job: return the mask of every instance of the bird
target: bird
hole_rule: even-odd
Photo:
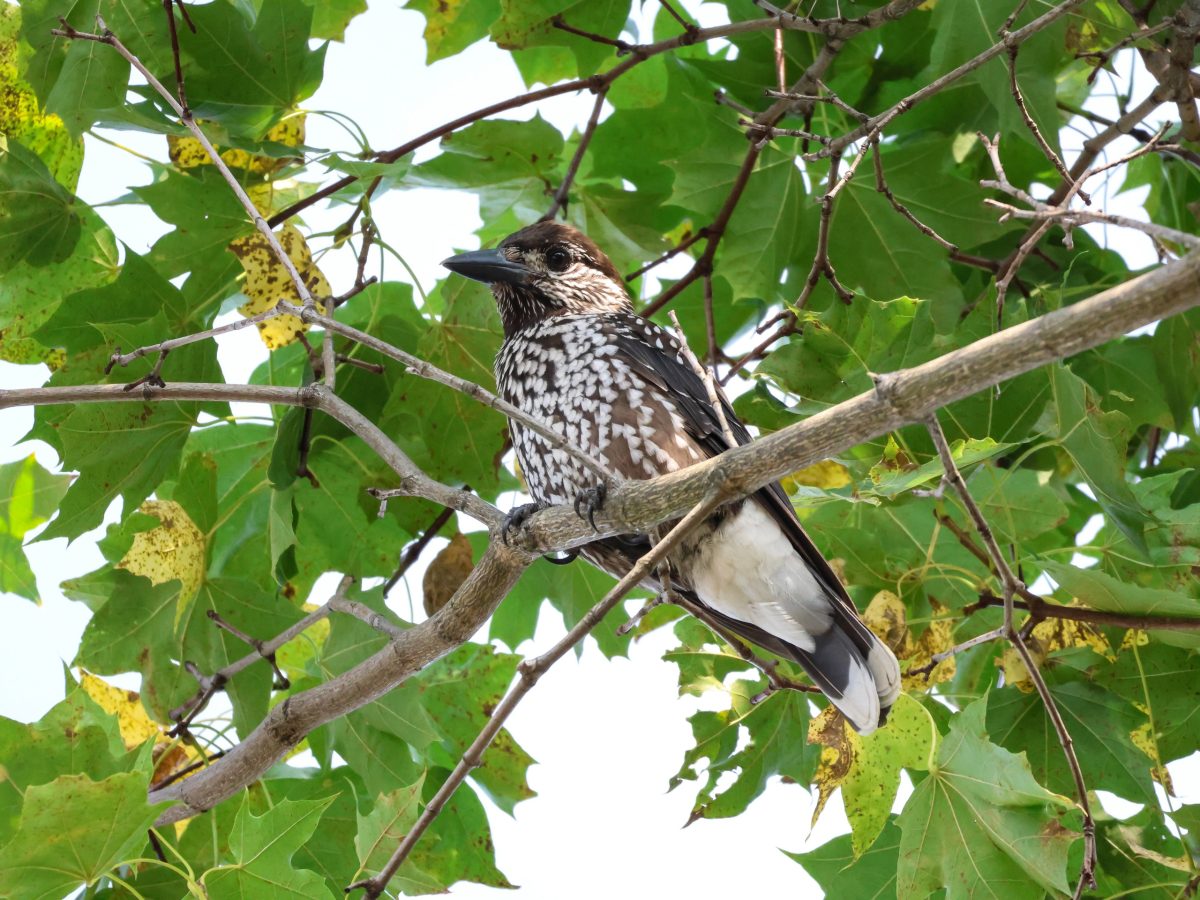
[[[597,244],[573,226],[542,220],[507,237],[497,247],[458,254],[441,262],[452,272],[490,285],[503,327],[503,342],[495,361],[496,386],[501,397],[627,479],[651,479],[714,457],[732,446],[705,381],[694,368],[687,350],[672,332],[636,314],[622,276]],[[783,488],[777,482],[719,508],[693,530],[670,556],[672,586],[732,633],[780,657],[798,663],[855,730],[865,736],[883,724],[900,691],[900,669],[894,653],[864,623],[839,578],[804,530]],[[606,494],[596,475],[575,458],[511,418],[510,431],[516,456],[534,503],[514,509],[508,524],[517,525],[538,508],[572,502],[580,515],[592,516]],[[648,535],[617,535],[587,543],[580,552],[589,561],[620,579],[651,546]],[[720,388],[716,389],[725,425],[739,446],[753,440]]]

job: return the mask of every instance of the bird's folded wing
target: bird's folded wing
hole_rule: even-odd
[[[715,457],[730,447],[705,383],[689,362],[677,338],[667,330],[638,317],[622,316],[622,333],[616,340],[619,355],[644,379],[673,400],[690,436],[709,458]],[[859,617],[858,612],[835,573],[803,529],[785,492],[777,481],[752,495],[779,525],[833,602],[834,611],[864,654],[869,654],[874,638]],[[751,435],[737,417],[720,387],[714,384],[726,422],[739,446],[752,441]]]

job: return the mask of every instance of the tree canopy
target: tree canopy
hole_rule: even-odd
[[[25,542],[79,536],[108,522],[101,567],[62,588],[92,612],[59,703],[33,724],[0,719],[0,896],[62,897],[83,886],[102,897],[336,897],[344,889],[434,894],[463,879],[503,887],[481,794],[507,812],[529,797],[529,756],[503,724],[548,666],[586,639],[612,658],[649,631],[670,631],[681,694],[718,694],[723,701],[690,717],[695,742],[669,786],[695,792],[693,819],[737,817],[778,778],[814,786],[821,808],[839,791],[852,831],[794,859],[832,896],[1186,896],[1197,889],[1197,808],[1174,801],[1168,765],[1200,747],[1200,453],[1200,253],[1200,75],[1195,70],[1200,9],[1193,0],[890,0],[707,4],[649,3],[639,14],[631,0],[418,0],[429,64],[487,40],[508,53],[529,92],[493,97],[486,82],[437,128],[382,150],[349,121],[342,146],[308,145],[306,104],[326,76],[325,55],[366,1],[35,0],[0,7],[0,359],[46,372],[43,388],[0,390],[0,407],[36,406],[31,433],[58,453],[57,469],[30,458],[0,467],[0,584],[8,604],[39,600]],[[483,247],[544,216],[571,221],[613,257],[643,314],[677,325],[761,439],[683,477],[616,485],[595,523],[603,534],[648,530],[682,519],[653,552],[660,557],[703,512],[778,478],[869,623],[902,660],[905,690],[886,728],[862,738],[788,665],[730,639],[673,602],[650,603],[580,561],[559,567],[540,559],[596,536],[569,508],[545,509],[504,542],[497,498],[522,486],[490,374],[501,328],[486,287],[451,277],[423,291],[371,208],[384,196],[421,187],[477,195]],[[122,202],[149,208],[167,230],[141,254],[74,193],[87,162],[83,137],[131,130],[163,138]],[[240,326],[258,328],[264,357],[247,384],[226,383],[215,343]],[[406,622],[385,595],[436,537],[449,538],[423,579],[424,614]],[[586,124],[566,135],[528,108],[569,93],[595,103]],[[543,602],[562,614],[567,637],[524,663],[514,650],[532,635]],[[1108,243],[1121,233],[1150,244],[1158,261],[1138,271]],[[1096,790],[1142,806],[1126,820],[1105,813]],[[340,226],[321,232],[304,221],[315,205],[342,213]],[[1144,217],[1109,211],[1117,194],[1141,190]],[[321,271],[340,256],[355,276],[339,284]],[[141,675],[137,693],[105,682],[121,672]],[[312,590],[330,572],[342,579],[331,597]],[[298,750],[312,751],[314,767],[284,764]],[[417,86],[389,86],[398,110]],[[230,716],[213,716],[208,702],[223,692]],[[914,791],[894,813],[903,771]]]

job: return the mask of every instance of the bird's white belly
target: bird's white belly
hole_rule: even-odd
[[[757,502],[749,501],[734,515],[727,518],[689,556],[685,576],[705,604],[732,618],[750,623],[807,651],[814,649],[814,635],[824,634],[831,625],[831,609],[824,591],[782,531]]]

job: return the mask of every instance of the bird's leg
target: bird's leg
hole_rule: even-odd
[[[594,530],[598,530],[594,518],[595,513],[603,508],[608,488],[606,483],[602,482],[593,487],[579,492],[574,501],[574,508],[576,515],[587,520]]]
[[[501,527],[502,538],[505,544],[509,544],[510,532],[521,528],[531,515],[547,507],[543,504],[535,503],[527,503],[514,508],[506,515]],[[573,549],[565,552],[562,556],[554,556],[546,555],[542,558],[556,565],[565,565],[574,561],[579,555],[579,549]]]
[[[546,506],[535,502],[523,504],[515,507],[506,514],[501,526],[501,533],[502,539],[507,546],[510,541],[510,532],[520,529],[531,516]]]

